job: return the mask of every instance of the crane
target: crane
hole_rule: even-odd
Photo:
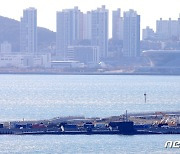
[[[176,126],[177,124],[177,123],[176,119],[162,112],[155,112],[156,116],[156,119],[158,115],[162,115],[163,116],[161,120],[162,121],[156,121],[155,124],[162,125],[167,124],[169,126]]]

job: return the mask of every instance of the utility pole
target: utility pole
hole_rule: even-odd
[[[126,123],[128,120],[127,109],[126,112]]]

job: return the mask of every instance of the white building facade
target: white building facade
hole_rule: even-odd
[[[142,30],[142,39],[144,40],[151,39],[155,38],[155,34],[153,29],[151,29],[148,25],[146,28]]]
[[[101,6],[103,7],[99,8],[96,10],[91,11],[91,44],[94,46],[99,46],[100,56],[101,59],[107,58],[108,54],[108,21],[109,11],[104,7],[106,6]]]
[[[8,42],[6,41],[2,43],[1,46],[1,53],[11,53],[12,51],[12,45]]]
[[[87,13],[83,15],[83,40],[91,40],[91,32],[92,34],[91,29],[92,31],[91,26],[91,12],[88,11]]]
[[[23,17],[21,18],[20,25],[20,52],[35,53],[37,52],[37,10],[34,8],[30,8],[23,10]]]
[[[121,17],[121,11],[122,10],[118,9],[117,10],[112,12],[112,39],[117,40],[123,40],[123,17]]]
[[[67,53],[67,49],[69,45],[76,45],[81,39],[82,41],[83,35],[83,14],[78,8],[78,7],[73,8],[75,9],[66,9],[59,12],[57,12],[57,25],[56,42],[56,47],[57,53],[61,54],[62,58],[65,59],[66,59]]]
[[[180,18],[177,20],[171,20],[171,18],[168,19],[170,20],[162,20],[162,18],[159,19],[161,20],[157,20],[156,23],[156,33],[158,38],[164,40],[168,39],[172,39],[173,37],[179,39],[180,35]]]
[[[0,56],[0,67],[3,68],[50,68],[51,66],[51,54],[38,54],[22,53],[13,53],[5,54],[1,53]]]
[[[89,63],[96,63],[96,64],[100,62],[99,47],[97,46],[69,46],[68,49],[68,60],[74,61],[78,61],[82,63],[88,64]]]
[[[132,10],[128,10],[130,11],[124,12],[124,25],[123,32],[124,30],[123,37],[123,52],[124,56],[131,57],[136,57],[140,56],[140,15],[138,15],[136,11]]]

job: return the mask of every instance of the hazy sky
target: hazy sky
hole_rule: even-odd
[[[56,11],[61,11],[62,9],[69,8],[73,8],[74,6],[78,6],[81,11],[84,12],[101,7],[101,5],[106,5],[106,8],[110,10],[109,19],[111,23],[111,11],[116,9],[120,7],[122,11],[126,11],[130,9],[133,9],[137,11],[141,16],[141,28],[145,28],[148,25],[155,29],[156,21],[158,19],[161,17],[164,19],[168,19],[170,16],[172,19],[176,19],[179,17],[180,9],[180,0],[0,0],[0,15],[3,16],[9,17],[14,19],[19,20],[23,13],[23,9],[30,7],[34,7],[37,8],[38,12],[38,26],[45,27],[50,29],[54,31],[56,31]],[[110,22],[110,26],[111,28],[111,24]],[[111,31],[110,34],[111,36]]]

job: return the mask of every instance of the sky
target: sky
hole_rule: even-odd
[[[21,16],[23,15],[23,9],[25,9],[29,7],[34,7],[37,9],[38,17],[38,26],[47,28],[51,30],[56,31],[56,11],[61,11],[62,9],[73,8],[74,6],[78,6],[81,11],[84,12],[92,10],[94,10],[98,7],[101,7],[102,5],[106,5],[106,8],[109,9],[109,25],[110,29],[112,25],[111,21],[112,19],[111,14],[112,10],[116,10],[117,8],[121,8],[122,13],[121,13],[123,16],[123,11],[129,11],[127,10],[132,9],[136,10],[139,15],[141,15],[141,29],[147,27],[145,26],[149,26],[152,27],[155,31],[156,25],[156,20],[157,20],[162,17],[164,19],[168,19],[171,17],[172,19],[176,19],[179,17],[180,9],[180,0],[0,0],[0,15],[3,16],[18,20],[19,21]],[[111,30],[110,30],[109,34],[111,37]]]

